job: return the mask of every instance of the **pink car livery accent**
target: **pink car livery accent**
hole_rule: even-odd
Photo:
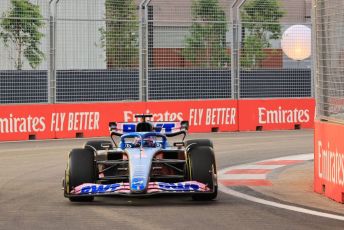
[[[186,182],[175,183],[151,182],[148,184],[147,193],[164,192],[206,192],[210,190],[205,184],[200,183],[196,181],[184,181]],[[106,185],[98,184],[86,183],[76,187],[76,188],[71,191],[71,194],[75,195],[98,194],[126,194],[130,193],[130,183],[126,183],[104,184]]]

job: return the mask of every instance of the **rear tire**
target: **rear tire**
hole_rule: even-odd
[[[208,146],[197,146],[189,150],[189,167],[191,180],[197,181],[207,185],[210,189],[214,189],[212,193],[202,194],[196,194],[192,196],[193,200],[202,201],[214,200],[217,196],[217,190],[216,165],[214,153],[212,149]]]
[[[95,183],[95,173],[94,152],[89,149],[74,149],[69,153],[69,158],[68,165],[66,170],[65,185],[65,193],[69,193],[75,187],[85,183]],[[94,200],[94,196],[83,196],[81,197],[69,197],[69,200],[73,202],[89,202]]]
[[[85,149],[99,150],[106,150],[103,146],[102,148],[102,144],[110,145],[110,148],[108,149],[113,149],[113,145],[111,141],[105,140],[96,140],[94,141],[90,141],[86,142],[85,147]]]
[[[193,140],[188,140],[185,142],[185,146],[188,147],[188,146],[192,147],[189,145],[206,146],[213,148],[213,144],[212,141],[211,141],[208,139],[195,139]]]

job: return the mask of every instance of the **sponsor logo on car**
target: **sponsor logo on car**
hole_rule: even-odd
[[[119,183],[103,185],[99,184],[92,184],[86,183],[78,186],[70,192],[71,194],[78,195],[94,194],[93,195],[109,194],[130,193],[130,188],[136,191],[144,190],[144,182],[143,178],[135,178],[129,187],[129,183]],[[209,191],[209,188],[205,185],[201,183],[194,181],[187,181],[185,182],[175,183],[155,182],[151,182],[148,184],[147,193],[164,192],[204,192]]]
[[[131,189],[135,191],[140,191],[144,190],[145,187],[144,180],[145,182],[144,178],[133,178],[131,184]]]
[[[101,185],[97,185],[93,184],[91,185],[87,185],[81,188],[79,195],[80,194],[90,194],[104,193],[113,192],[119,189],[120,185],[121,184],[115,184]]]
[[[155,122],[154,124],[156,133],[157,132],[163,132],[168,133],[172,132],[174,128],[175,128],[177,123],[175,122]],[[124,132],[125,133],[135,132],[137,123],[118,123],[118,128]]]
[[[175,183],[165,183],[161,182],[158,184],[160,189],[170,191],[200,191],[202,190],[200,186],[201,185],[199,185],[195,183]]]

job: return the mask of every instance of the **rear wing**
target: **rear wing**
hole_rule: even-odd
[[[177,133],[181,131],[187,131],[189,127],[189,125],[188,121],[174,122],[170,122],[160,121],[158,122],[149,122],[152,124],[154,133],[155,132],[159,132],[167,134],[172,134]],[[110,122],[109,125],[109,129],[111,133],[122,134],[133,132],[136,132],[136,128],[138,123],[141,123],[139,122]]]

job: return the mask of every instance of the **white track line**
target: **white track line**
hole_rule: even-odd
[[[286,166],[284,165],[262,165],[246,164],[242,164],[244,165],[233,166],[226,168],[227,171],[235,169],[262,169],[271,170],[275,169]]]
[[[266,160],[262,161],[259,162],[262,162],[270,161],[287,160],[302,160],[306,161],[309,160],[313,160],[314,158],[314,153],[309,153],[305,154],[301,154],[289,156],[276,158]]]
[[[219,184],[219,189],[220,191],[233,196],[236,197],[257,203],[279,208],[306,214],[322,217],[331,219],[344,221],[344,216],[337,215],[323,212],[316,211],[309,209],[299,207],[290,205],[287,205],[271,201],[266,200],[249,195],[236,191],[225,186],[220,183]],[[304,154],[285,157],[266,160],[264,161],[277,160],[312,160],[313,158],[313,153],[309,153],[311,154]],[[219,178],[220,180],[225,174],[223,174],[229,170],[229,169],[233,169],[235,167],[241,167],[239,166],[234,166],[227,168],[223,169],[218,172]]]
[[[312,153],[308,153],[306,154],[302,154],[284,157],[275,158],[261,161],[259,161],[247,164],[237,165],[225,168],[220,171],[228,171],[234,169],[267,169],[271,170],[287,166],[285,165],[260,165],[256,163],[260,163],[268,161],[290,160],[299,160],[306,161],[311,160],[314,158],[314,154]]]
[[[254,202],[279,208],[297,212],[313,215],[332,219],[344,221],[344,216],[337,215],[321,212],[316,211],[304,208],[296,207],[297,206],[286,205],[275,202],[262,199],[258,198],[245,194],[236,191],[224,186],[219,183],[219,190],[227,194],[240,198]]]
[[[265,180],[266,178],[266,174],[223,174],[220,179],[223,180]]]

